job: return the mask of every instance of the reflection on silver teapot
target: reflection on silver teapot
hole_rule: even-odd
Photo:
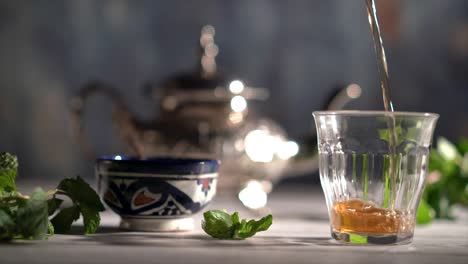
[[[276,123],[270,119],[258,117],[252,110],[251,105],[253,101],[265,101],[269,95],[266,89],[247,86],[240,80],[227,78],[218,71],[215,59],[219,49],[214,41],[215,29],[211,26],[204,26],[201,32],[200,43],[200,59],[196,71],[170,77],[159,85],[147,85],[146,92],[159,103],[159,116],[150,121],[142,121],[133,115],[116,89],[105,83],[92,82],[84,86],[71,102],[71,114],[74,130],[85,154],[92,159],[96,158],[83,133],[82,116],[86,100],[91,96],[97,94],[107,95],[113,102],[113,120],[122,138],[127,144],[129,154],[143,157],[158,156],[212,158],[221,160],[218,188],[220,192],[237,194],[244,205],[252,209],[260,209],[267,205],[267,194],[272,190],[272,185],[285,175],[293,175],[313,171],[318,167],[314,150],[299,159],[294,158],[300,150],[297,143],[288,139],[284,130]],[[339,92],[328,105],[333,109],[339,109],[352,99],[359,97],[360,87],[352,84]]]

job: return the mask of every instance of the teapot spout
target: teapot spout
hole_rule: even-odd
[[[71,129],[86,157],[92,160],[96,158],[96,151],[92,148],[90,143],[84,132],[83,117],[86,101],[90,98],[97,95],[102,95],[108,98],[112,103],[112,117],[113,123],[117,125],[120,134],[130,147],[132,154],[138,154],[142,153],[142,147],[138,140],[138,136],[134,120],[135,119],[117,89],[106,83],[94,81],[83,86],[77,94],[71,99],[70,106],[70,111]]]

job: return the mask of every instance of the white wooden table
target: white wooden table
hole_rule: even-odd
[[[15,263],[27,264],[40,263],[52,264],[57,263],[65,264],[80,263],[133,263],[137,264],[150,263],[215,263],[219,264],[238,263],[280,263],[284,264],[303,263],[434,263],[441,264],[468,263],[468,219],[464,212],[457,222],[439,221],[429,226],[417,227],[414,241],[411,245],[395,246],[348,246],[335,243],[330,237],[324,201],[320,190],[311,186],[303,186],[294,188],[283,188],[274,192],[270,201],[271,210],[274,217],[274,222],[270,230],[250,239],[242,241],[224,241],[214,240],[204,234],[198,224],[196,230],[186,233],[147,233],[121,232],[117,229],[119,218],[110,212],[103,214],[102,227],[98,234],[89,236],[75,235],[55,235],[47,241],[35,242],[18,242],[11,244],[0,244],[0,264]],[[210,208],[237,210],[245,217],[252,215],[228,197],[219,197]],[[195,223],[200,223],[200,215],[198,215]]]

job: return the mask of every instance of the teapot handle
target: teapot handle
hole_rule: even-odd
[[[124,102],[120,93],[115,88],[108,84],[97,81],[93,81],[83,86],[79,92],[71,99],[70,106],[71,129],[85,156],[93,161],[96,157],[96,151],[91,146],[83,130],[83,113],[86,101],[94,95],[103,95],[109,98],[112,102],[112,120],[120,129],[121,135],[125,141],[128,141],[132,154],[137,154],[141,153],[137,138],[137,135],[132,116],[127,106]]]

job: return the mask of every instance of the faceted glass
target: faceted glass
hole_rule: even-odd
[[[416,212],[424,186],[432,137],[438,115],[427,113],[368,111],[323,111],[314,113],[318,137],[319,164],[321,183],[325,196],[330,219],[332,237],[339,241],[363,244],[390,244],[411,242],[414,231]]]

